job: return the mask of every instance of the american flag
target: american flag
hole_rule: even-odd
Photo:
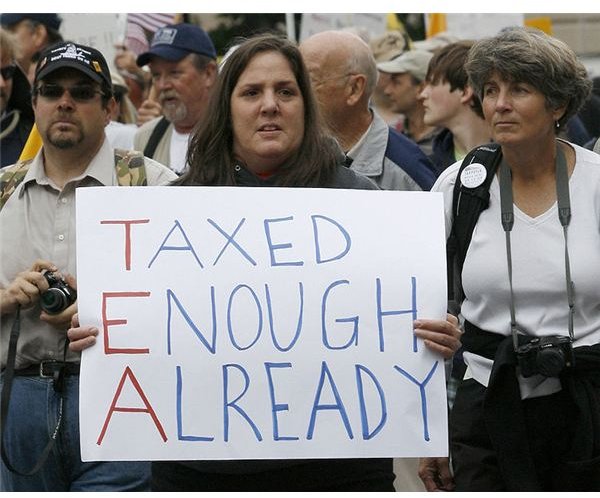
[[[138,55],[148,50],[152,35],[160,28],[173,22],[175,14],[169,13],[157,13],[151,14],[131,13],[127,15],[127,29],[126,33],[127,47]]]

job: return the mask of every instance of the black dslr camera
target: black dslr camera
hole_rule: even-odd
[[[63,278],[59,277],[52,272],[46,271],[42,273],[49,285],[49,289],[41,294],[40,301],[42,310],[49,314],[58,314],[75,302],[77,298],[76,290],[68,285]]]
[[[570,337],[564,336],[553,335],[533,338],[528,342],[518,347],[516,351],[518,363],[523,377],[530,377],[537,374],[540,374],[546,377],[558,377],[563,369],[571,367],[574,363],[572,341]]]

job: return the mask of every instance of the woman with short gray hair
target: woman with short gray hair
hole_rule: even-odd
[[[422,458],[419,474],[428,490],[485,491],[600,491],[600,285],[600,155],[557,138],[558,131],[586,100],[591,88],[585,69],[568,45],[541,32],[520,27],[505,29],[496,36],[477,42],[470,51],[466,68],[472,86],[481,99],[483,112],[495,143],[482,147],[495,156],[489,161],[458,162],[443,171],[432,190],[444,193],[448,234],[453,225],[465,227],[458,207],[468,193],[489,179],[489,206],[476,211],[472,202],[467,211],[476,221],[460,274],[464,297],[461,307],[464,329],[462,339],[466,372],[459,386],[450,417],[452,474],[446,458]],[[452,208],[455,194],[459,202]]]
[[[546,99],[547,105],[551,108],[557,108],[565,104],[565,110],[557,121],[557,129],[563,126],[581,107],[590,94],[592,84],[583,65],[572,50],[563,42],[540,31],[520,27],[504,29],[498,36],[482,40],[471,49],[466,65],[470,83],[482,101],[485,85],[493,73],[497,73],[502,79],[529,84],[540,92]]]

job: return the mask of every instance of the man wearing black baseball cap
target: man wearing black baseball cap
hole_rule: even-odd
[[[213,43],[204,30],[193,24],[181,23],[166,26],[157,31],[147,52],[141,54],[137,59],[138,67],[148,65],[152,75],[153,87],[152,91],[156,94],[158,102],[149,99],[144,102],[138,111],[139,116],[145,113],[155,114],[159,107],[163,115],[144,124],[138,131],[134,140],[134,148],[168,166],[180,175],[186,168],[187,145],[191,131],[203,118],[217,74],[216,53]]]
[[[110,71],[103,55],[93,48],[64,41],[47,49],[42,53],[35,72],[32,101],[36,124],[43,146],[32,160],[19,162],[0,170],[0,233],[9,234],[10,243],[0,244],[0,357],[3,374],[1,422],[2,460],[0,467],[0,491],[150,491],[150,464],[146,462],[82,462],[80,453],[78,400],[80,354],[67,350],[67,330],[76,311],[75,188],[94,186],[141,185],[160,185],[175,179],[176,175],[167,168],[134,152],[114,150],[106,138],[104,129],[116,104],[112,94]],[[63,276],[67,284],[53,287],[63,297],[48,307],[47,297],[42,302],[41,295],[49,289],[49,284],[59,282]],[[11,329],[20,331],[17,342],[13,342]],[[133,184],[133,177],[144,180]],[[58,435],[52,441],[48,434]]]
[[[30,73],[30,65],[32,70],[35,65],[34,61],[41,51],[47,47],[63,40],[59,30],[62,20],[59,15],[52,13],[4,13],[0,15],[0,23],[2,27],[10,31],[15,35],[19,49],[18,63],[26,74]]]

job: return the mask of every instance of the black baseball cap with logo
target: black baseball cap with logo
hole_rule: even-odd
[[[67,41],[58,43],[44,50],[41,54],[36,68],[34,84],[43,79],[58,69],[67,67],[78,70],[107,89],[112,89],[110,70],[106,61],[101,52],[91,47]]]

